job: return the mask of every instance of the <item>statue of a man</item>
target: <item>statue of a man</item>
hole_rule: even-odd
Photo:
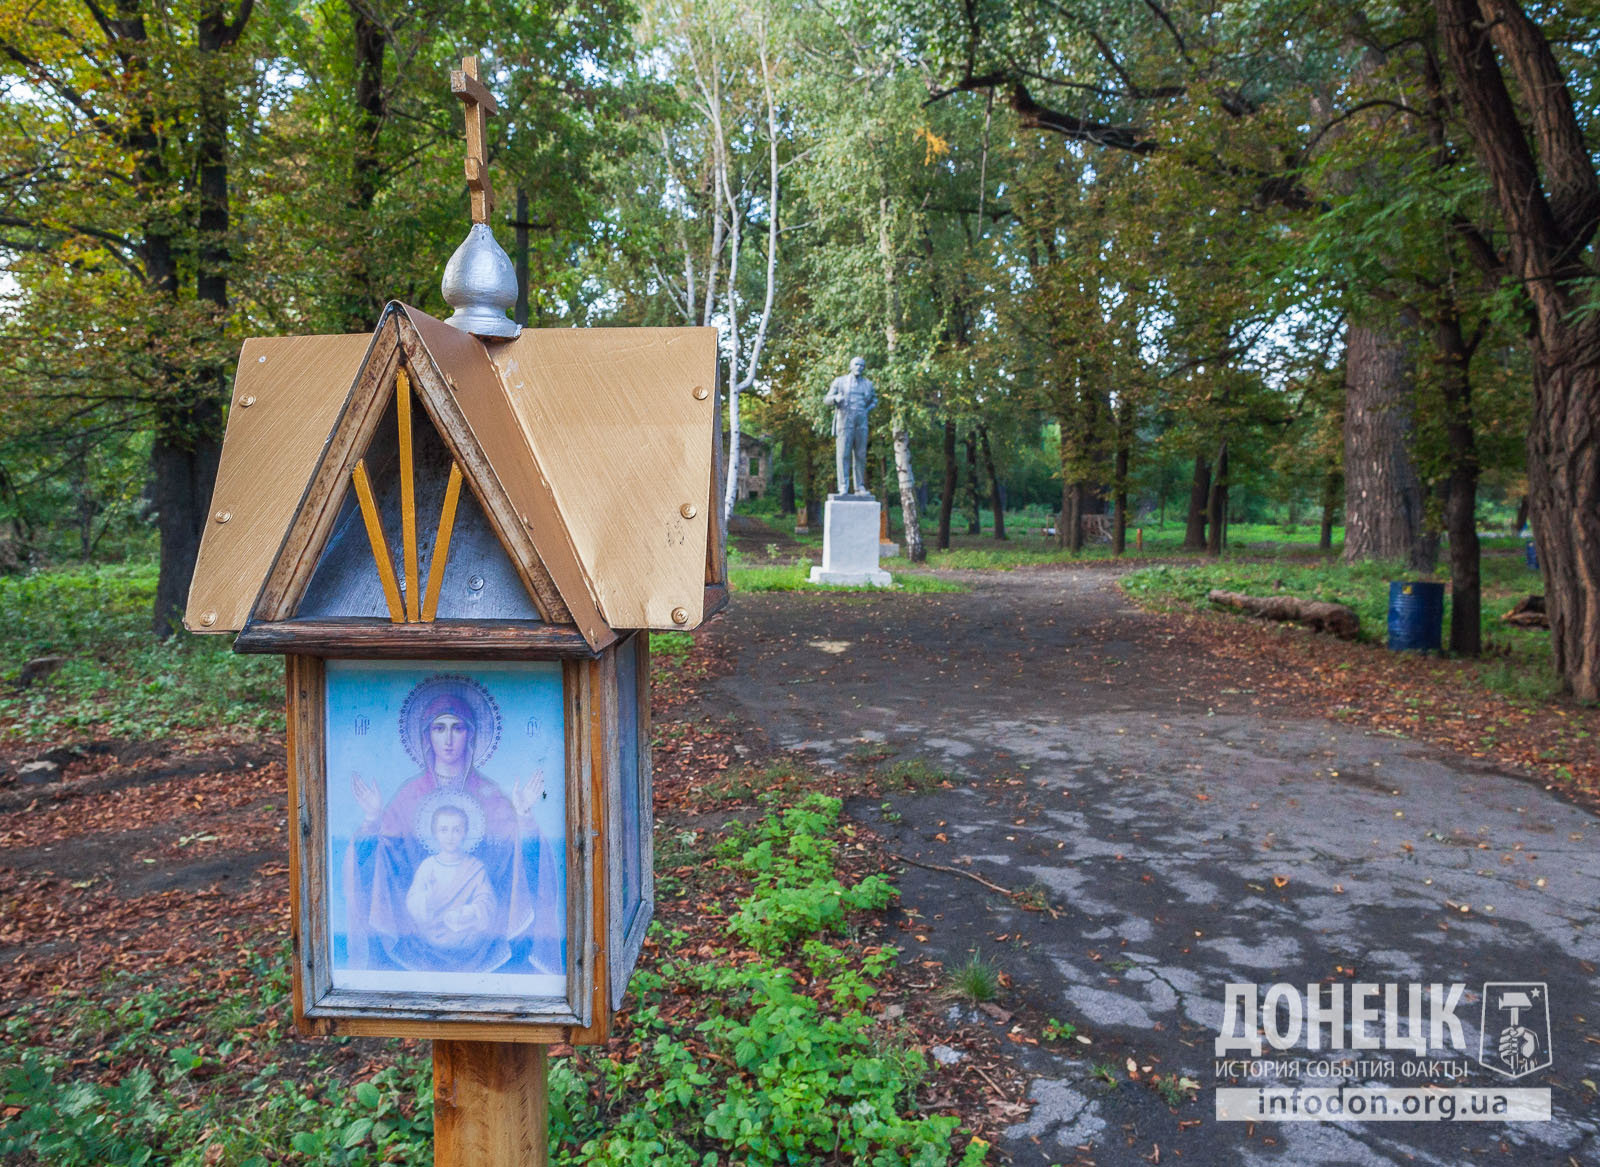
[[[834,378],[823,400],[834,408],[834,430],[836,438],[836,466],[839,494],[866,493],[866,456],[868,429],[868,415],[877,402],[874,383],[864,375],[866,363],[859,355],[850,362],[850,373]]]

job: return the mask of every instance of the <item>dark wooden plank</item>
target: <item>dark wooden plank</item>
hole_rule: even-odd
[[[547,660],[574,657],[591,658],[595,655],[582,635],[573,626],[554,626],[537,622],[457,620],[437,620],[431,623],[399,624],[376,618],[348,618],[336,620],[294,620],[248,624],[235,641],[235,651],[243,653],[283,654],[298,653],[340,658],[379,659],[450,658],[468,660]]]
[[[327,909],[323,899],[326,886],[324,855],[316,827],[324,821],[325,784],[323,780],[324,696],[324,671],[320,658],[292,654],[286,658],[288,790],[289,801],[288,824],[293,1009],[298,1027],[308,1033],[307,1009],[323,994],[328,974],[317,957],[326,940]]]
[[[717,585],[707,585],[704,590],[704,601],[703,620],[707,620],[719,613],[729,605],[729,587],[725,583]]]
[[[585,828],[589,842],[584,869],[587,878],[590,927],[583,989],[591,1006],[589,1026],[573,1030],[570,1040],[573,1045],[604,1045],[610,1038],[612,1021],[607,966],[608,907],[607,834],[608,807],[607,770],[615,728],[615,718],[607,719],[604,695],[616,683],[614,653],[609,653],[603,658],[574,665],[584,674],[586,697],[578,732],[586,745],[581,785],[588,786],[589,812]]]

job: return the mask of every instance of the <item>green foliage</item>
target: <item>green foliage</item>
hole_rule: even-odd
[[[809,777],[809,772],[793,760],[781,757],[759,765],[742,765],[720,772],[706,781],[705,790],[711,797],[740,801],[752,801],[758,798],[785,798],[801,789]]]
[[[803,559],[799,564],[775,566],[730,566],[730,587],[736,591],[805,591],[835,593],[863,593],[867,594],[887,592],[923,593],[958,593],[970,590],[963,584],[912,572],[896,572],[892,586],[886,589],[867,585],[820,585],[811,583],[809,577],[811,562]]]
[[[1205,595],[1214,588],[1258,594],[1282,591],[1300,598],[1341,603],[1353,607],[1361,621],[1360,640],[1376,644],[1386,641],[1389,580],[1415,577],[1401,565],[1379,561],[1348,563],[1336,561],[1314,562],[1284,559],[1267,562],[1229,562],[1187,566],[1158,565],[1124,575],[1120,584],[1131,596],[1157,606],[1184,606],[1211,611]],[[1471,674],[1485,689],[1523,700],[1548,700],[1559,691],[1559,682],[1551,663],[1548,632],[1540,629],[1519,629],[1504,624],[1498,617],[1538,584],[1538,578],[1528,571],[1519,556],[1487,553],[1482,560],[1484,641],[1491,651]],[[1443,624],[1448,629],[1450,616],[1447,597]]]
[[[1047,1021],[1041,1036],[1047,1041],[1065,1041],[1070,1040],[1077,1034],[1077,1026],[1069,1022],[1063,1022],[1053,1017]]]
[[[291,1074],[265,1073],[232,1083],[230,1103],[222,1103],[215,1086],[230,1077],[222,1064],[235,1052],[236,1040],[225,1040],[212,1047],[173,1044],[172,1015],[190,1003],[147,990],[107,1013],[85,1007],[70,1040],[102,1043],[92,1058],[100,1077],[69,1068],[65,1057],[28,1048],[26,1011],[8,1027],[0,1065],[0,1105],[18,1108],[17,1116],[0,1126],[0,1158],[32,1153],[39,1161],[62,1167],[225,1164],[254,1167],[286,1161],[346,1165],[387,1162],[391,1151],[413,1154],[424,1150],[431,1135],[431,1066],[415,1054],[348,1089],[304,1085]],[[281,1010],[286,986],[280,984],[255,1009],[259,1021],[266,1004]],[[229,1118],[225,1106],[248,1107],[249,1122]],[[104,1067],[142,1059],[124,1073],[104,1073]]]
[[[1000,985],[998,968],[975,952],[969,959],[950,972],[948,979],[948,986],[951,993],[976,1005],[995,1000],[999,993]]]
[[[179,635],[157,642],[147,633],[157,576],[153,564],[87,567],[0,578],[0,668],[11,679],[28,659],[57,654],[68,658],[59,671],[21,691],[0,689],[0,714],[12,735],[31,740],[95,733],[124,737],[150,737],[181,729],[260,731],[282,728],[281,665],[275,658],[233,655],[230,638]]]
[[[897,761],[878,769],[879,782],[887,789],[902,789],[913,792],[924,792],[953,784],[954,776],[947,771],[939,769],[921,758],[913,757]]]
[[[622,1024],[635,1054],[624,1059],[587,1049],[551,1063],[549,1086],[552,1162],[567,1167],[693,1167],[732,1162],[770,1167],[810,1162],[977,1166],[987,1160],[987,1144],[972,1139],[957,1156],[958,1119],[918,1114],[915,1092],[931,1070],[924,1055],[881,1028],[866,1010],[897,953],[888,947],[863,953],[846,939],[849,912],[886,906],[895,891],[880,874],[846,887],[834,871],[840,808],[839,800],[814,795],[730,834],[714,851],[715,862],[752,879],[730,930],[757,951],[717,952],[712,960],[658,924],[653,931],[667,959],[637,972],[631,987],[637,1002]],[[0,1159],[45,1162],[57,1167],[265,1167],[269,1164],[363,1165],[428,1162],[432,1130],[431,1066],[424,1053],[392,1050],[393,1063],[362,1082],[347,1082],[324,1061],[341,1043],[271,1039],[276,1043],[247,1070],[230,1068],[236,1053],[268,1027],[282,1035],[288,989],[287,952],[251,957],[247,969],[156,989],[123,977],[108,987],[107,1003],[60,998],[24,1007],[7,1020],[0,1041],[0,1106],[14,1116],[0,1121]],[[49,1030],[48,1053],[36,1039]]]
[[[680,662],[687,658],[692,650],[694,642],[692,634],[686,632],[664,631],[654,631],[649,634],[650,651],[653,656],[666,658],[675,662]]]
[[[763,956],[775,959],[802,938],[842,928],[847,912],[885,907],[896,893],[885,876],[874,874],[847,888],[833,873],[833,858],[838,844],[831,837],[842,805],[838,799],[811,793],[796,806],[768,816],[748,836],[737,839],[744,847],[731,864],[753,878],[754,890],[730,922],[730,930]]]

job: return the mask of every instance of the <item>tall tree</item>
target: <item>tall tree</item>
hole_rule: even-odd
[[[1528,438],[1529,491],[1533,525],[1539,546],[1556,667],[1573,693],[1584,700],[1600,699],[1600,379],[1600,312],[1595,301],[1600,274],[1593,247],[1600,216],[1600,176],[1564,70],[1543,30],[1515,0],[1435,0],[1439,25],[1461,108],[1509,232],[1503,263],[1531,300],[1534,323],[1527,336],[1534,360],[1534,407]],[[1498,265],[1503,259],[1491,250],[1479,249],[1485,262]]]

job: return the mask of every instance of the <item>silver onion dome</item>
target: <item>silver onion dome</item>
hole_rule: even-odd
[[[445,322],[472,335],[488,338],[515,338],[522,329],[507,315],[515,306],[518,290],[516,276],[511,260],[495,239],[488,224],[474,223],[465,239],[446,264],[441,287],[443,298],[455,311]]]

